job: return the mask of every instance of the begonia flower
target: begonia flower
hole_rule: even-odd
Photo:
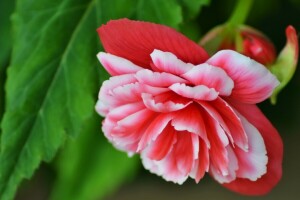
[[[105,118],[102,125],[103,133],[115,147],[130,154],[140,154],[144,167],[168,181],[181,184],[190,176],[198,183],[207,172],[214,179],[230,190],[247,195],[261,195],[267,193],[277,184],[281,177],[282,169],[283,143],[277,131],[255,104],[267,99],[279,83],[275,76],[270,73],[265,66],[247,57],[232,50],[223,50],[218,52],[210,57],[203,48],[176,31],[166,26],[145,22],[120,19],[111,21],[97,29],[106,53],[100,52],[97,56],[103,66],[112,77],[102,83],[96,108],[97,112]]]

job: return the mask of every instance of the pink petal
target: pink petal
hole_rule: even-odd
[[[138,146],[137,144],[140,139],[145,131],[145,127],[152,121],[156,114],[146,109],[139,108],[139,106],[133,107],[135,105],[124,105],[114,110],[108,114],[103,123],[102,129],[107,138],[111,140],[117,148],[122,150],[134,152],[136,151]],[[123,113],[116,114],[118,111]]]
[[[211,101],[217,98],[219,93],[213,88],[208,88],[207,86],[203,85],[198,85],[193,87],[191,86],[187,86],[186,84],[182,83],[175,83],[169,87],[170,89],[179,95],[184,97],[193,99],[202,100]]]
[[[234,152],[230,146],[228,146],[227,145],[226,150],[228,154],[228,174],[224,174],[226,175],[220,173],[213,164],[210,167],[210,172],[214,179],[220,183],[228,183],[236,179],[236,170],[239,168],[238,161]]]
[[[113,109],[108,113],[107,118],[108,118],[117,122],[129,116],[130,115],[135,113],[141,110],[145,109],[143,102],[133,102],[135,103],[131,103],[120,106]]]
[[[181,76],[188,80],[193,84],[196,85],[204,85],[208,87],[209,88],[214,88],[220,95],[229,96],[234,86],[232,79],[228,76],[224,70],[218,67],[215,67],[210,65],[206,63],[204,63],[196,66]]]
[[[237,156],[239,164],[239,168],[237,172],[237,176],[240,178],[247,178],[251,180],[251,181],[255,181],[259,178],[266,173],[267,168],[266,167],[268,160],[266,148],[263,139],[261,135],[255,127],[251,124],[242,116],[240,116],[241,119],[244,126],[249,139],[249,148],[248,152],[246,152],[238,148],[235,148],[234,150]]]
[[[207,114],[204,116],[206,120],[206,129],[209,134],[208,135],[209,140],[211,145],[210,152],[210,166],[214,166],[214,167],[216,171],[224,176],[228,175],[228,163],[229,165],[228,154],[226,148],[229,144],[228,140],[224,131],[217,122],[212,117]]]
[[[125,59],[108,53],[101,52],[97,54],[97,56],[99,60],[108,73],[113,76],[124,74],[131,74],[136,72],[144,68],[142,68]]]
[[[187,131],[194,134],[199,135],[202,140],[204,140],[207,146],[210,147],[210,143],[207,137],[207,132],[206,132],[204,120],[202,116],[201,112],[197,107],[192,104],[187,107],[181,110],[174,113],[174,117],[171,122],[171,123],[175,130],[180,131]]]
[[[112,20],[107,23],[107,25],[103,25],[97,30],[103,45],[106,51],[107,52],[112,54],[129,60],[139,66],[149,68],[151,61],[150,54],[156,49],[167,52],[171,52],[184,62],[196,64],[202,63],[208,59],[208,54],[198,45],[173,29],[165,26],[147,22],[133,21],[126,19],[120,19],[118,20]]]
[[[204,141],[200,139],[199,142],[199,153],[198,158],[199,159],[195,160],[195,165],[193,169],[190,174],[191,177],[194,178],[197,183],[202,179],[206,171],[207,173],[209,169],[209,150],[206,144]]]
[[[228,144],[228,140],[229,138],[232,144],[234,143],[233,139],[230,133],[230,130],[225,122],[223,118],[219,112],[212,104],[212,102],[201,101],[197,101],[197,104],[198,102],[200,106],[201,105],[208,114],[209,116],[207,117],[212,118],[213,122],[213,124],[217,124],[219,126],[225,131],[224,134],[220,134],[219,137],[224,145],[226,145]],[[224,132],[219,132],[222,133]]]
[[[210,109],[211,113],[215,112],[219,113],[216,118],[220,123],[222,127],[224,127],[229,138],[231,138],[233,145],[235,144],[245,151],[249,150],[248,149],[248,139],[242,123],[240,118],[231,107],[228,103],[221,98],[219,98],[214,101],[210,102],[210,106],[206,104],[205,105],[206,109]],[[203,102],[202,105],[204,105]],[[212,110],[215,109],[215,111]]]
[[[179,77],[168,73],[162,72],[163,73],[158,72],[154,72],[150,70],[145,69],[136,73],[135,77],[136,77],[139,82],[145,84],[156,87],[168,87],[173,84],[176,83],[184,83],[187,81]]]
[[[191,102],[190,100],[183,98],[179,96],[179,98],[177,95],[170,92],[166,92],[168,93],[163,93],[159,95],[154,96],[150,94],[144,93],[142,94],[142,98],[144,103],[147,108],[151,110],[156,112],[160,112],[164,113],[171,112],[183,109],[184,108],[190,104]]]
[[[193,165],[195,161],[195,157],[198,157],[198,152],[199,146],[198,136],[185,132],[176,132],[177,143],[173,145],[173,147],[170,152],[163,159],[158,161],[147,158],[149,146],[145,151],[143,151],[141,155],[143,162],[145,168],[150,170],[151,172],[162,176],[165,180],[170,181],[181,184],[187,179]]]
[[[199,147],[199,140],[197,135],[188,133],[189,132],[183,131],[181,132],[177,132],[177,141],[175,145],[174,144],[173,152],[176,158],[177,169],[185,176],[187,176],[191,171],[194,164],[194,160],[197,159],[198,155]]]
[[[161,134],[173,117],[171,114],[159,114],[155,119],[151,120],[147,126],[145,131],[139,143],[137,151],[141,151],[142,150],[151,142],[155,140]]]
[[[147,157],[148,157],[153,160],[160,160],[164,158],[170,151],[173,147],[173,146],[176,142],[177,141],[176,132],[173,127],[170,126],[172,125],[167,125],[162,132],[157,138],[156,140],[152,142],[147,153]]]
[[[227,188],[239,193],[247,195],[263,195],[269,192],[274,187],[275,187],[281,178],[282,174],[283,145],[282,141],[277,131],[273,126],[258,108],[254,105],[250,105],[234,102],[230,102],[233,107],[242,115],[255,127],[256,127],[262,136],[267,150],[268,161],[267,168],[267,173],[262,176],[262,177],[255,181],[251,181],[248,179],[242,178],[238,178],[230,183],[223,185]]]
[[[165,52],[158,50],[155,49],[151,54],[150,56],[151,56],[154,66],[152,68],[156,69],[155,70],[155,71],[164,72],[170,73],[176,75],[180,75],[185,73],[193,67],[195,66],[189,63],[185,63],[179,59],[173,54],[169,52]]]
[[[174,182],[175,183],[181,184],[187,180],[188,176],[188,175],[183,174],[177,167],[177,158],[173,151],[168,154],[163,160],[158,161],[149,159],[146,155],[147,155],[147,151],[143,151],[141,155],[142,161],[145,168],[149,170],[151,172],[163,177],[165,180]]]
[[[137,81],[135,77],[129,74],[125,74],[127,75],[121,75],[116,77],[112,77],[108,80],[104,81],[101,88],[100,89],[98,97],[99,99],[97,107],[97,110],[100,115],[104,116],[108,113],[110,109],[116,106],[115,104],[120,101],[117,99],[112,97],[111,91],[116,88],[116,87],[125,85],[126,84],[134,83]]]
[[[257,62],[234,51],[230,50],[223,50],[218,52],[210,58],[207,62],[209,64],[224,69],[225,71],[234,82],[234,88],[232,91],[231,97],[242,102],[247,103],[253,104],[258,103],[268,98],[272,93],[274,89],[278,86],[279,82],[274,75],[273,76],[266,67]]]

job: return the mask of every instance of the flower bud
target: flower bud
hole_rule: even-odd
[[[271,42],[265,35],[258,31],[248,26],[240,26],[234,29],[225,25],[223,25],[215,28],[206,34],[200,42],[200,45],[211,51],[210,53],[214,53],[216,51],[223,49],[230,49],[235,50],[251,58],[264,65],[270,65],[275,61],[276,55],[275,47]]]
[[[262,64],[267,66],[271,64],[275,61],[276,57],[276,53],[274,45],[271,42],[265,35],[258,31],[249,27],[244,26],[246,27],[241,28],[240,31],[243,43],[243,49],[241,53],[253,59]]]

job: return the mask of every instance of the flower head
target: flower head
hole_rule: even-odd
[[[97,113],[105,117],[103,124],[103,132],[115,147],[130,154],[139,153],[145,168],[169,181],[182,184],[189,176],[199,182],[207,171],[215,180],[231,190],[248,195],[261,195],[271,190],[281,178],[282,142],[278,132],[255,105],[269,97],[278,84],[278,80],[262,65],[251,59],[231,50],[219,51],[210,58],[204,49],[174,30],[165,26],[144,22],[121,19],[112,21],[105,25],[101,26],[98,31],[102,43],[107,53],[99,52],[98,57],[103,66],[112,77],[103,83],[99,93],[99,99],[96,106]]]

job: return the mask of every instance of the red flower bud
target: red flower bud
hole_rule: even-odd
[[[257,61],[264,65],[270,65],[275,61],[276,57],[276,53],[274,45],[271,42],[265,35],[258,31],[250,27],[246,26],[241,26],[233,30],[226,26],[220,26],[213,29],[209,32],[203,38],[200,42],[200,45],[204,46],[206,49],[210,49],[212,54],[216,51],[223,49],[230,49],[235,50]]]
[[[275,61],[276,57],[276,53],[274,45],[271,42],[266,36],[259,32],[251,28],[247,27],[243,27],[240,33],[242,38],[243,44],[243,49],[241,53],[263,64],[264,65],[269,65],[273,63]]]

